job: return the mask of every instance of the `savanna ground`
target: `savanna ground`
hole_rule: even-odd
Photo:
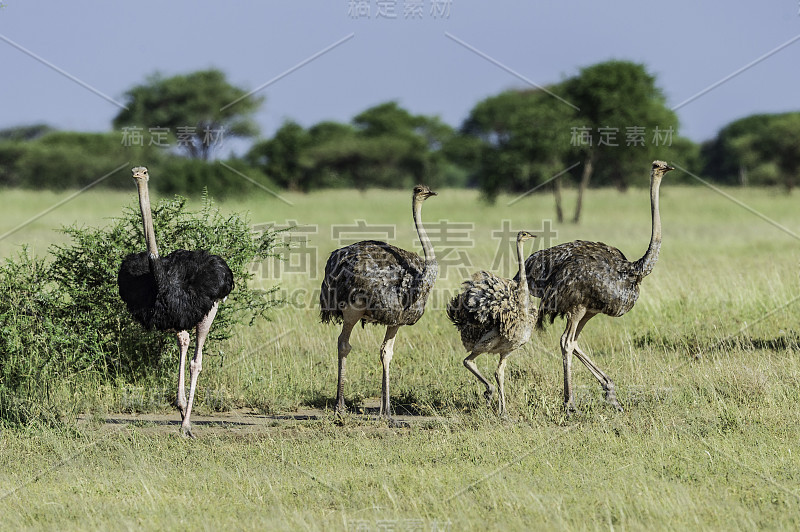
[[[279,280],[288,303],[274,311],[272,321],[241,327],[230,341],[207,344],[196,413],[195,442],[178,438],[178,414],[170,406],[174,388],[140,383],[119,385],[78,382],[63,394],[65,422],[61,427],[6,428],[0,438],[0,529],[35,528],[82,529],[254,528],[284,530],[787,529],[800,528],[800,347],[797,197],[769,189],[726,189],[723,195],[703,187],[671,186],[668,175],[662,188],[663,248],[654,273],[644,281],[636,308],[623,318],[596,317],[580,337],[591,357],[616,381],[623,414],[603,404],[600,387],[578,361],[574,367],[579,413],[567,419],[562,410],[562,366],[557,342],[564,322],[558,321],[510,358],[507,380],[510,420],[501,420],[485,405],[478,381],[460,364],[465,354],[442,308],[468,271],[493,267],[505,276],[515,273],[510,236],[502,227],[540,231],[553,212],[551,196],[500,197],[495,207],[486,205],[472,191],[444,190],[424,204],[423,217],[428,224],[447,219],[448,236],[433,243],[445,266],[425,316],[414,326],[400,329],[392,365],[393,407],[410,421],[410,428],[391,429],[370,415],[380,393],[379,346],[384,329],[370,326],[354,330],[345,393],[355,412],[340,426],[331,411],[335,393],[337,328],[319,324],[316,297],[327,254],[345,240],[378,237],[395,227],[394,244],[419,250],[410,216],[410,192],[329,191],[306,195],[284,194],[290,205],[256,189],[249,199],[221,202],[223,211],[249,211],[252,222],[300,223],[287,263],[258,265],[258,282],[269,287]],[[581,226],[553,224],[552,244],[577,238],[607,241],[635,260],[646,250],[650,232],[648,191],[615,192],[591,190]],[[52,230],[69,223],[100,224],[136,201],[131,193],[85,192],[0,240],[0,253],[6,258],[23,242],[39,253],[64,236]],[[1,235],[70,195],[4,191]],[[482,371],[492,376],[497,358],[484,355],[477,360]],[[351,234],[358,219],[369,225],[372,233]]]

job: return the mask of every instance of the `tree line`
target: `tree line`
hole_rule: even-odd
[[[154,75],[125,93],[125,108],[113,119],[111,132],[83,133],[54,130],[46,125],[21,126],[0,131],[0,186],[43,188],[80,188],[100,179],[98,186],[127,187],[127,181],[101,178],[125,161],[145,162],[160,178],[153,184],[163,193],[196,193],[204,188],[217,197],[242,192],[242,174],[252,184],[302,191],[334,187],[409,187],[419,181],[438,187],[478,187],[490,201],[500,194],[539,190],[553,192],[558,219],[565,218],[560,200],[562,186],[576,187],[579,197],[571,220],[579,221],[584,190],[592,186],[611,186],[621,189],[646,185],[649,162],[656,158],[674,161],[709,180],[723,184],[783,186],[789,191],[795,186],[800,165],[800,112],[749,116],[728,124],[711,140],[698,144],[680,135],[677,115],[670,109],[655,76],[643,64],[614,60],[585,67],[574,76],[544,87],[507,90],[478,102],[457,129],[432,116],[415,115],[392,100],[366,109],[346,123],[323,121],[307,128],[289,119],[269,138],[261,138],[254,117],[265,100],[229,83],[222,72],[214,69],[169,77]],[[234,137],[251,143],[244,155],[222,154],[226,141]]]

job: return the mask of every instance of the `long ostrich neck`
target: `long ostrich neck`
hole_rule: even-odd
[[[139,195],[139,200],[143,223],[147,250],[153,257],[158,257],[158,250],[155,238],[148,188],[146,179],[138,179],[137,184]]]
[[[661,182],[661,175],[652,174],[651,177],[651,186],[650,190],[651,200],[651,211],[652,223],[651,238],[649,246],[643,257],[636,262],[637,269],[639,270],[642,277],[651,273],[658,259],[660,249],[661,245],[662,235],[659,207],[659,190]]]
[[[424,257],[426,261],[431,261],[435,260],[434,252],[428,236],[423,226],[421,219],[421,209],[423,200],[414,198],[412,205],[413,217],[418,236],[423,249]]]
[[[516,246],[517,250],[518,274],[519,282],[518,280],[517,289],[520,302],[521,301],[523,309],[527,311],[529,307],[528,286],[526,276],[526,271],[524,261],[523,240],[517,238]]]

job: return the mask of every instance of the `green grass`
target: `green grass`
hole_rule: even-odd
[[[797,323],[800,248],[795,237],[721,195],[705,188],[671,187],[668,179],[662,187],[663,246],[659,261],[634,309],[623,318],[596,317],[581,336],[586,351],[615,381],[626,412],[620,415],[604,404],[599,386],[580,363],[573,368],[579,414],[566,420],[561,408],[562,378],[558,339],[564,322],[558,321],[511,357],[507,373],[510,421],[500,421],[483,403],[479,382],[460,365],[465,354],[441,307],[463,279],[458,265],[446,270],[420,323],[400,330],[391,367],[394,405],[425,416],[407,429],[393,429],[355,414],[339,427],[330,412],[335,390],[337,329],[319,324],[315,297],[328,253],[339,245],[331,239],[331,226],[365,220],[372,225],[396,225],[396,245],[416,249],[408,192],[334,191],[285,196],[293,206],[266,194],[221,204],[223,211],[249,211],[252,222],[305,223],[309,242],[291,252],[289,258],[310,260],[314,265],[279,275],[290,303],[275,312],[273,321],[241,328],[230,341],[209,344],[200,381],[198,415],[239,407],[276,415],[276,421],[250,431],[196,426],[196,442],[179,440],[176,426],[159,428],[146,424],[67,423],[55,428],[4,429],[0,443],[0,529],[251,528],[296,530],[463,529],[518,530],[543,529],[798,529],[800,517],[800,336]],[[491,236],[507,218],[511,228],[537,230],[554,211],[549,195],[532,195],[508,207],[509,196],[489,207],[471,191],[445,190],[424,204],[423,219],[473,224],[464,250],[471,270],[491,267],[500,242]],[[647,191],[616,192],[591,190],[582,225],[555,225],[556,243],[577,238],[606,241],[634,260],[644,252],[650,235]],[[77,197],[0,242],[0,253],[6,258],[18,244],[34,242],[37,254],[62,236],[52,230],[69,223],[99,224],[136,200],[133,193],[94,192]],[[178,419],[167,403],[172,391],[149,390],[146,402],[130,404],[131,385],[147,390],[148,383],[105,385],[77,381],[62,391],[67,413],[84,412],[98,420],[125,409],[164,412]],[[371,326],[354,330],[345,395],[357,404],[380,395],[379,346],[384,330]],[[793,233],[800,233],[795,197],[763,189],[724,190]],[[69,195],[3,191],[6,208],[0,219],[0,235]],[[329,408],[321,419],[279,421],[277,416],[310,407]],[[482,371],[492,375],[497,359],[484,355],[477,360]],[[272,263],[260,269],[264,287],[276,283]]]

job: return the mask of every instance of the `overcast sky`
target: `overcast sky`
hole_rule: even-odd
[[[626,1],[487,0],[413,1],[288,0],[221,2],[191,0],[139,1],[0,0],[0,59],[2,66],[0,128],[44,122],[58,128],[83,131],[109,131],[125,91],[156,71],[169,75],[214,67],[224,71],[232,83],[267,97],[257,119],[264,136],[270,135],[287,118],[308,126],[322,120],[348,121],[360,111],[387,100],[396,100],[411,112],[438,115],[451,125],[458,126],[477,101],[506,89],[554,83],[577,73],[579,68],[610,59],[626,59],[646,64],[680,117],[681,134],[699,142],[711,138],[727,122],[754,113],[800,110],[800,4],[796,1],[765,1],[678,0],[670,2]]]

